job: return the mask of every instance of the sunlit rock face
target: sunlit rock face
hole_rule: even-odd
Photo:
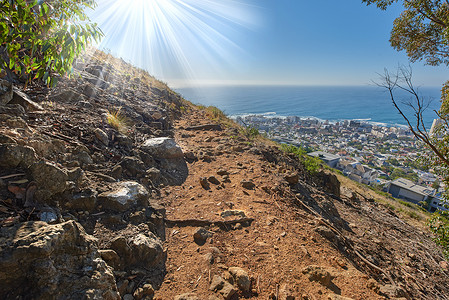
[[[105,209],[119,212],[123,212],[131,208],[136,207],[147,207],[148,203],[149,193],[145,187],[136,182],[130,181],[126,181],[118,183],[111,187],[111,190],[100,194],[98,197],[99,203]]]
[[[96,244],[96,239],[86,233],[82,226],[73,221],[52,225],[37,221],[18,224],[12,227],[1,227],[0,232],[0,246],[2,250],[0,256],[0,299],[7,299],[94,299],[120,299],[113,274],[111,269],[100,256]]]
[[[181,148],[174,139],[166,137],[161,137],[159,138],[154,138],[148,139],[141,145],[140,150],[148,155],[152,156],[157,163],[159,169],[167,184],[172,185],[177,185],[181,184],[186,180],[188,173],[187,165],[184,158],[184,154]]]

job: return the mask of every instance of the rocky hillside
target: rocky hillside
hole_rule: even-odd
[[[74,79],[62,79],[54,90],[38,85],[23,88],[0,81],[0,299],[341,299],[449,299],[449,270],[440,250],[434,245],[427,230],[399,216],[386,205],[379,204],[376,194],[346,181],[327,171],[309,175],[298,159],[279,150],[278,146],[262,138],[249,135],[223,116],[217,109],[194,106],[146,73],[103,53],[93,52],[76,65]]]

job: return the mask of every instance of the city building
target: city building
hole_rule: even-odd
[[[418,185],[411,181],[403,178],[399,178],[389,183],[388,187],[388,191],[392,196],[397,198],[401,198],[407,201],[417,204],[422,201],[425,201],[434,194],[434,190],[430,188],[425,187]]]
[[[340,156],[336,155],[321,151],[317,151],[309,153],[308,154],[309,156],[316,157],[320,159],[326,163],[326,164],[332,168],[336,168],[337,164],[340,159]]]

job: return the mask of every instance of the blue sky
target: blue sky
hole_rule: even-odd
[[[402,10],[399,6],[391,7],[386,11],[382,11],[373,6],[367,6],[359,1],[316,0],[312,1],[295,0],[104,0],[98,0],[99,6],[90,16],[97,22],[106,34],[101,47],[109,49],[112,53],[141,67],[175,87],[192,84],[283,84],[306,85],[368,85],[386,68],[393,70],[400,64],[409,64],[405,52],[398,52],[389,45],[389,37],[393,22]],[[440,86],[448,77],[447,68],[426,66],[421,61],[412,65],[416,84],[426,86]]]

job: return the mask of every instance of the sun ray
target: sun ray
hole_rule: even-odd
[[[90,14],[93,21],[97,22],[106,35],[99,47],[111,50],[112,54],[125,58],[160,78],[164,80],[172,78],[196,79],[198,75],[197,70],[220,70],[219,66],[225,63],[232,65],[233,55],[245,53],[238,45],[238,38],[243,32],[251,30],[257,26],[257,7],[251,4],[250,0],[111,0],[98,0],[98,7]]]

